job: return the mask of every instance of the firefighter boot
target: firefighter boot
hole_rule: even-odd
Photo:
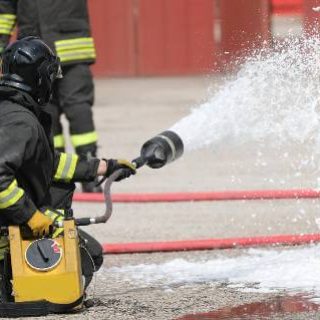
[[[82,182],[81,184],[82,188],[82,192],[91,193],[102,193],[103,191],[101,185],[97,186],[98,182],[98,178],[97,177],[94,181],[88,182]],[[96,146],[89,146],[85,147],[80,147],[76,148],[76,153],[79,155],[85,155],[89,158],[95,158],[96,156]]]

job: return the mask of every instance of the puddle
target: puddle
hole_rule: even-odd
[[[270,319],[269,316],[280,316],[303,313],[303,312],[320,311],[320,305],[309,300],[301,296],[279,296],[266,301],[250,303],[234,307],[226,307],[210,312],[186,315],[178,318],[175,320],[202,320],[219,319],[223,320],[226,319],[230,320],[245,319]]]

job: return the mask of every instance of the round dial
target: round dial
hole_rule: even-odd
[[[29,266],[34,269],[40,271],[47,271],[52,269],[58,265],[61,260],[62,256],[62,249],[58,242],[52,239],[48,239],[44,238],[45,239],[34,240],[36,241],[31,242],[26,251],[25,256],[26,261]]]

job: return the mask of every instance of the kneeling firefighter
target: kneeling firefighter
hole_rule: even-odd
[[[34,234],[32,235],[39,238],[49,234],[55,236],[62,230],[53,228],[55,220],[63,220],[64,216],[62,212],[66,212],[71,209],[72,194],[75,188],[74,182],[86,182],[93,181],[98,176],[107,177],[117,170],[122,168],[122,173],[118,181],[135,174],[135,168],[129,161],[111,159],[105,160],[72,154],[60,153],[54,150],[51,118],[46,109],[46,104],[50,101],[54,80],[62,77],[59,59],[43,41],[35,37],[26,37],[11,44],[4,51],[2,57],[2,74],[0,80],[0,226],[21,225]],[[80,230],[79,237],[83,240],[84,248],[81,252],[82,272],[86,279],[85,285],[89,285],[93,272],[99,269],[103,262],[102,247],[96,240],[84,232]],[[0,272],[3,276],[3,266],[2,261],[7,253],[8,241],[3,235],[0,239]]]

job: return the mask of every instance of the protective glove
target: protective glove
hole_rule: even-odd
[[[136,168],[134,164],[129,161],[121,159],[110,159],[108,160],[104,159],[107,163],[107,170],[105,175],[107,178],[116,171],[121,169],[122,170],[120,175],[116,180],[116,181],[120,181],[132,175],[136,174]]]
[[[52,228],[53,220],[48,217],[41,212],[40,211],[36,211],[28,221],[27,224],[30,228],[32,230],[33,234],[35,237],[39,237],[47,235],[51,232]]]
[[[64,216],[64,210],[62,209],[55,209],[57,210],[51,209],[47,209],[44,211],[44,215],[50,218],[53,222],[54,225],[57,222],[63,222],[65,217]],[[56,238],[57,237],[61,234],[63,233],[64,229],[63,227],[55,227],[51,236],[52,238]]]

